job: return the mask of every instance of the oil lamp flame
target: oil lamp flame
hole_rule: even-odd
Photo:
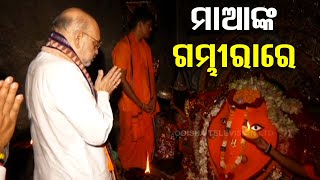
[[[149,156],[147,152],[147,159],[145,172],[146,174],[150,174],[149,160]]]
[[[247,130],[250,130],[250,125],[248,121],[247,122]]]
[[[30,143],[31,146],[33,144],[33,140],[31,138]]]

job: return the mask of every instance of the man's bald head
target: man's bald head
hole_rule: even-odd
[[[53,22],[52,30],[57,31],[57,32],[66,31],[73,34],[79,31],[84,31],[91,28],[96,28],[99,26],[98,25],[94,18],[90,15],[82,10],[78,8],[70,8],[65,10],[56,17]]]
[[[89,66],[94,58],[98,54],[98,50],[101,44],[101,40],[100,31],[99,27],[95,19],[90,15],[82,10],[78,8],[70,8],[65,10],[54,19],[53,23],[52,30],[59,33],[65,37],[72,48],[76,53],[82,62],[85,66]]]

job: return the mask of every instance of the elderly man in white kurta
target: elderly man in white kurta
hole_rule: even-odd
[[[113,116],[109,101],[110,93],[119,85],[121,73],[119,68],[114,67],[104,76],[102,70],[99,70],[97,79],[94,85],[85,67],[89,66],[96,55],[101,44],[100,37],[100,31],[97,23],[88,13],[76,8],[71,8],[62,12],[53,22],[53,31],[46,46],[42,47],[41,51],[29,66],[26,82],[26,100],[31,122],[31,132],[33,143],[35,165],[34,174],[34,179],[38,180],[56,180],[63,179],[86,180],[102,180],[111,179],[111,175],[108,169],[108,163],[102,146],[107,139],[113,124]]]

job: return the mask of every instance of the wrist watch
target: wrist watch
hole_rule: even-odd
[[[9,154],[9,143],[4,149],[4,151],[2,152],[0,152],[0,165],[2,165],[3,166],[6,162],[8,158]]]
[[[0,153],[0,165],[3,165],[5,161],[5,154],[4,153]]]

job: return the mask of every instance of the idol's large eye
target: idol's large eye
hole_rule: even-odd
[[[258,132],[259,131],[263,129],[263,127],[261,125],[257,124],[253,124],[251,127],[251,129]]]

